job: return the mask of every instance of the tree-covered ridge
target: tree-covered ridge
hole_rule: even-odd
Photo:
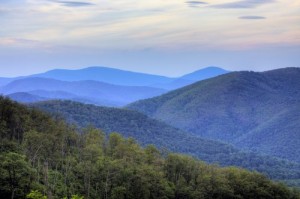
[[[131,138],[125,138],[114,132],[107,138],[104,133],[96,129],[88,128],[78,131],[67,125],[63,121],[53,119],[45,114],[38,111],[29,109],[24,106],[0,97],[0,110],[1,122],[0,132],[1,140],[0,145],[1,149],[0,156],[0,198],[7,198],[34,198],[38,196],[44,198],[81,198],[113,198],[117,199],[144,198],[165,198],[247,198],[300,198],[299,192],[290,189],[282,184],[274,183],[262,175],[233,167],[225,168],[206,164],[190,157],[176,154],[163,154],[152,145],[142,148]]]
[[[300,138],[299,134],[300,124],[300,68],[285,68],[261,73],[255,72],[235,72],[202,81],[157,97],[136,102],[128,106],[129,109],[136,110],[181,129],[199,135],[204,138],[223,141],[244,149],[261,152],[270,155],[294,161],[300,162]]]
[[[222,166],[236,166],[261,172],[273,179],[280,180],[293,180],[292,184],[294,185],[295,180],[300,179],[300,165],[286,161],[281,160],[267,156],[258,155],[254,153],[248,153],[240,151],[233,147],[219,142],[199,138],[168,125],[162,122],[155,120],[135,111],[114,108],[100,107],[92,105],[88,105],[70,101],[51,101],[33,104],[33,106],[64,118],[70,123],[77,125],[83,128],[92,125],[107,132],[117,132],[121,134],[125,137],[134,137],[138,142],[144,146],[152,144],[161,149],[167,149],[173,152],[188,154],[198,158],[209,163],[216,163]]]

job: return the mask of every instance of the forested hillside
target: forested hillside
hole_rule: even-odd
[[[8,97],[13,100],[21,103],[31,103],[40,101],[44,101],[48,99],[43,97],[42,97],[28,93],[24,92],[16,92],[18,93],[13,93],[6,96],[7,97]]]
[[[104,133],[96,129],[88,128],[79,131],[67,125],[61,120],[54,119],[41,112],[33,110],[4,98],[0,97],[0,149],[0,198],[7,198],[49,198],[86,198],[139,199],[143,198],[147,199],[212,198],[267,198],[296,199],[300,197],[299,192],[290,189],[281,184],[275,183],[259,174],[236,168],[221,168],[201,162],[189,157],[176,154],[163,154],[153,146],[149,146],[143,149],[132,139],[127,139],[113,132],[107,139]]]
[[[259,73],[255,72],[235,72],[198,82],[189,86],[173,91],[158,97],[139,101],[128,106],[129,109],[136,110],[186,131],[199,135],[204,138],[218,140],[229,143],[244,149],[250,149],[256,152],[261,152],[274,156],[300,162],[300,85],[299,81],[300,77],[300,68],[287,68]]]
[[[300,179],[300,165],[286,161],[279,160],[271,157],[258,155],[254,153],[250,153],[242,152],[229,145],[215,141],[200,138],[184,132],[159,121],[155,120],[135,111],[114,108],[100,107],[92,105],[88,105],[70,101],[51,101],[33,104],[33,106],[64,118],[71,124],[75,124],[81,127],[86,127],[91,125],[107,132],[118,132],[127,137],[134,137],[138,142],[144,146],[150,144],[154,145],[161,149],[166,149],[175,152],[188,154],[210,163],[216,163],[225,166],[233,165],[262,172],[274,179]]]

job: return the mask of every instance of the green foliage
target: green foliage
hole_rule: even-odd
[[[72,194],[71,199],[84,199],[84,197],[83,196],[73,195]],[[64,197],[64,199],[67,199],[67,197]]]
[[[154,145],[160,149],[166,149],[173,152],[183,153],[188,154],[210,163],[217,163],[223,166],[237,166],[261,172],[267,175],[273,179],[300,179],[300,164],[293,163],[277,159],[272,157],[259,155],[255,153],[248,153],[242,152],[231,146],[220,142],[203,139],[184,132],[168,125],[160,121],[155,120],[148,117],[135,111],[114,108],[100,107],[69,101],[51,101],[34,104],[33,106],[41,109],[56,115],[58,114],[67,119],[68,123],[73,123],[83,128],[90,125],[94,126],[107,132],[119,132],[125,137],[133,137],[143,146]]]
[[[3,152],[5,153],[0,153],[0,184],[1,186],[0,195],[6,196],[6,197],[10,195],[11,198],[24,196],[31,186],[33,175],[33,170],[25,159],[25,156],[17,153],[11,152]]]
[[[163,121],[173,126],[209,139],[218,140],[231,144],[241,148],[274,156],[287,159],[291,161],[296,161],[300,163],[300,138],[299,134],[300,124],[300,85],[299,81],[300,77],[300,68],[285,68],[261,73],[249,72],[235,72],[224,75],[199,82],[154,98],[142,100],[128,105],[129,109],[139,111],[152,117]]]
[[[24,124],[19,122],[20,135],[23,139],[7,134],[3,137],[5,141],[1,140],[1,146],[8,142],[12,142],[20,145],[16,151],[8,149],[0,152],[0,198],[30,198],[59,199],[63,198],[80,199],[91,199],[95,198],[106,199],[110,198],[143,199],[193,199],[206,198],[210,199],[221,198],[260,198],[271,199],[275,198],[288,199],[300,199],[299,192],[290,189],[282,184],[275,183],[260,174],[236,168],[223,168],[205,163],[187,156],[175,154],[163,154],[153,146],[142,148],[131,138],[125,138],[116,133],[112,133],[108,138],[101,131],[91,128],[87,128],[80,132],[61,121],[53,119],[43,113],[27,109],[20,105],[12,103],[6,99],[0,98],[0,102],[5,101],[11,106],[5,106],[5,110],[16,109],[24,109],[23,113],[26,117],[27,129],[21,128]],[[2,123],[7,123],[8,118],[2,110],[0,114]],[[21,117],[20,113],[14,113],[11,117],[16,118]],[[11,131],[14,126],[10,126],[7,131]]]
[[[43,195],[43,194],[36,190],[32,190],[29,194],[27,194],[26,198],[29,199],[47,199],[47,197]]]

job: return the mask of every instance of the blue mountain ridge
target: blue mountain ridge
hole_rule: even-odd
[[[103,67],[90,67],[82,69],[76,70],[57,69],[42,73],[28,76],[12,78],[0,78],[0,93],[12,96],[16,100],[20,102],[27,102],[29,95],[33,95],[29,100],[41,101],[44,99],[65,99],[98,105],[113,106],[122,106],[137,100],[157,96],[171,90],[185,86],[199,80],[219,75],[228,72],[223,69],[215,67],[208,67],[180,77],[175,78],[127,71],[118,69]]]

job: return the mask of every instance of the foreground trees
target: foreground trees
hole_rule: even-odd
[[[0,198],[43,198],[54,199],[71,198],[132,199],[136,198],[157,199],[228,198],[299,198],[299,193],[291,190],[284,185],[273,182],[259,174],[236,168],[223,168],[213,165],[208,165],[202,162],[183,155],[162,153],[153,146],[142,148],[132,138],[126,139],[116,133],[112,133],[108,136],[99,130],[90,127],[79,131],[67,125],[63,121],[53,119],[42,113],[28,109],[7,99],[0,98],[0,134],[1,138],[0,145]]]

